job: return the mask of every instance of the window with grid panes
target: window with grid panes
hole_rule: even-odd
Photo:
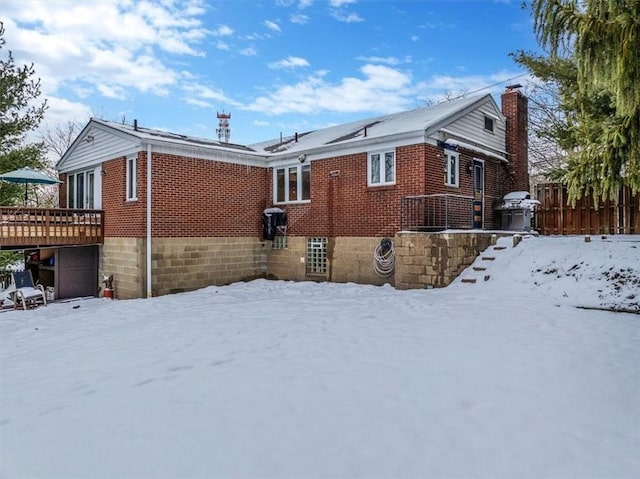
[[[272,249],[276,249],[283,250],[287,249],[288,246],[287,237],[285,236],[276,235],[273,240],[272,243]]]
[[[307,274],[314,275],[325,275],[327,270],[327,238],[309,237],[311,238],[307,238],[307,247],[306,270]]]

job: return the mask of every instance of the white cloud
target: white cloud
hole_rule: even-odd
[[[216,36],[229,36],[233,34],[234,30],[228,26],[226,25],[221,25],[212,33]]]
[[[365,20],[357,14],[352,12],[353,13],[346,13],[340,10],[334,10],[331,15],[337,20],[341,22],[348,23],[357,23],[362,22]]]
[[[275,0],[275,4],[280,7],[290,7],[296,4],[296,0]],[[312,5],[313,4],[313,0],[301,0],[297,1],[297,8],[301,10],[306,8]]]
[[[325,79],[326,72],[317,72],[303,81],[292,85],[281,86],[268,95],[260,97],[244,108],[251,111],[257,111],[270,115],[289,113],[297,113],[310,114],[324,111],[345,112],[387,112],[398,111],[409,107],[411,103],[411,78],[409,74],[381,65],[366,65],[360,68],[363,78],[346,77],[336,84],[332,84]]]
[[[11,32],[11,47],[18,56],[36,64],[38,76],[42,78],[43,94],[57,95],[60,88],[66,87],[82,96],[93,89],[110,98],[126,98],[129,91],[148,92],[166,96],[169,87],[175,85],[182,75],[169,66],[166,55],[203,55],[196,45],[207,34],[198,17],[204,11],[197,0],[179,3],[169,2],[158,3],[121,1],[88,3],[82,2],[47,2],[29,1],[29,9],[22,3],[7,2],[3,7],[4,23]]]
[[[214,105],[210,102],[191,97],[185,97],[184,100],[187,104],[201,108],[212,108]]]
[[[356,3],[357,0],[329,0],[331,1],[329,3],[331,7],[338,8],[344,5]]]
[[[98,91],[104,96],[108,98],[123,100],[126,98],[126,94],[123,88],[118,86],[103,84],[97,84],[96,86]]]
[[[306,59],[299,57],[290,56],[285,59],[280,60],[276,62],[268,63],[269,68],[273,69],[292,68],[302,67],[306,67],[310,65]]]
[[[420,82],[414,87],[421,97],[437,100],[444,99],[445,96],[449,97],[466,94],[481,94],[488,93],[499,94],[504,88],[504,83],[522,73],[514,72],[501,71],[490,75],[470,75],[464,76],[442,75],[434,75],[430,79]]]
[[[381,63],[389,65],[397,65],[401,63],[399,59],[395,57],[379,57],[375,56],[367,57],[361,56],[357,57],[358,60],[370,63]]]
[[[227,97],[223,91],[218,89],[215,89],[205,85],[194,83],[190,83],[182,86],[182,90],[186,93],[185,101],[190,104],[197,106],[211,106],[211,100],[220,103],[222,103],[238,107],[239,103]]]
[[[257,51],[252,47],[246,47],[248,48],[241,49],[239,52],[241,55],[248,56],[255,56],[257,55]]]
[[[47,99],[49,107],[46,114],[45,120],[41,126],[47,128],[53,125],[63,124],[68,121],[81,122],[87,121],[92,115],[91,109],[85,104],[77,102],[73,102],[63,98],[53,96],[49,96]]]
[[[412,35],[410,38],[412,42],[418,42],[420,39],[420,37],[416,35]]]
[[[215,45],[218,50],[228,51],[230,48],[228,44],[222,41],[217,41]]]
[[[304,80],[293,84],[280,86],[272,92],[259,97],[241,108],[271,116],[287,114],[303,114],[308,115],[326,112],[347,113],[389,113],[401,111],[423,104],[424,100],[440,101],[448,97],[464,94],[500,93],[504,87],[504,82],[516,77],[518,73],[504,71],[489,75],[449,76],[435,75],[425,80],[414,82],[410,73],[379,64],[366,64],[360,69],[361,77],[347,77],[333,83],[327,79],[328,71],[318,71]]]
[[[281,32],[281,29],[279,25],[275,22],[268,20],[267,19],[264,23],[265,26],[272,31]]]
[[[269,126],[270,124],[269,122],[262,120],[254,120],[252,123],[257,126],[264,127]]]
[[[308,23],[310,18],[306,15],[302,14],[292,14],[290,17],[290,21],[291,23],[303,25]]]
[[[92,104],[100,104],[100,97],[122,100],[130,99],[138,92],[165,96],[189,76],[188,72],[174,69],[175,64],[185,65],[181,57],[204,56],[199,44],[208,36],[214,34],[203,26],[202,15],[206,12],[204,0],[169,0],[157,2],[144,1],[114,0],[106,2],[46,1],[31,0],[27,3],[8,0],[1,0],[3,21],[10,35],[9,39],[11,50],[21,63],[35,63],[37,76],[42,79],[42,94],[51,100],[45,118],[50,124],[60,118],[65,122],[74,111],[84,111],[83,116],[88,116],[88,107],[71,99],[61,99],[65,95],[73,95],[81,101],[93,95]],[[216,32],[224,34],[231,29],[220,27]]]

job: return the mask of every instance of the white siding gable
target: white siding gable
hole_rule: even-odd
[[[133,136],[124,134],[90,122],[80,134],[66,153],[56,167],[60,173],[65,173],[88,169],[99,166],[105,161],[120,157],[141,150],[140,139]]]
[[[446,132],[441,139],[452,138],[457,137],[462,140],[471,138],[474,142],[489,148],[496,152],[504,152],[505,148],[506,124],[506,120],[495,104],[490,98],[486,99],[464,115],[458,118],[453,119],[450,123],[446,123],[438,125],[438,130]],[[494,131],[492,132],[485,130],[485,116],[494,119]]]

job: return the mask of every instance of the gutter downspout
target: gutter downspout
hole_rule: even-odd
[[[147,143],[147,167],[146,178],[147,182],[146,187],[146,231],[147,235],[146,240],[146,274],[147,294],[147,298],[152,298],[152,253],[152,220],[151,222],[152,205],[151,201],[152,195],[152,177],[152,157],[151,144]]]

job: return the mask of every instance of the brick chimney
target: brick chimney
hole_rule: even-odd
[[[517,84],[506,87],[506,91],[501,95],[501,102],[502,112],[506,119],[506,150],[509,154],[509,158],[511,169],[513,173],[511,187],[513,191],[529,191],[528,154],[528,98],[520,91],[521,85]]]

